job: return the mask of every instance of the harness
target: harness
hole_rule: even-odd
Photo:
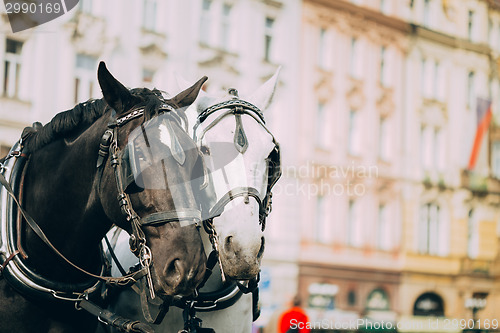
[[[194,127],[193,140],[199,144],[206,132],[212,128],[226,116],[234,115],[237,123],[235,133],[234,144],[240,153],[244,153],[248,146],[248,142],[242,126],[241,115],[248,115],[255,119],[272,137],[275,146],[267,158],[268,168],[268,182],[266,195],[262,201],[259,191],[252,187],[241,187],[233,189],[220,198],[214,206],[209,209],[208,217],[204,214],[203,225],[209,237],[213,249],[208,258],[204,279],[198,287],[194,296],[188,297],[175,298],[171,305],[183,309],[184,328],[178,333],[187,333],[191,332],[204,333],[215,332],[210,328],[202,328],[202,320],[196,316],[196,312],[205,312],[221,310],[231,306],[240,299],[243,294],[252,293],[253,322],[259,317],[260,313],[258,302],[259,297],[258,290],[258,283],[260,279],[260,274],[245,283],[238,281],[226,281],[218,253],[219,251],[216,231],[213,225],[213,218],[222,214],[226,205],[233,199],[242,196],[247,199],[251,196],[255,198],[259,205],[259,220],[264,231],[266,218],[272,210],[272,188],[281,176],[280,153],[280,148],[278,143],[265,125],[263,114],[255,105],[237,98],[237,91],[234,89],[229,91],[235,97],[231,100],[214,105],[199,114],[198,121]],[[220,289],[210,292],[201,292],[200,290],[211,276],[213,270],[218,262],[224,286]],[[197,129],[208,117],[218,111],[228,109],[205,127],[201,135],[197,136]],[[126,274],[114,253],[110,244],[108,243],[109,253],[120,269],[121,273]],[[160,312],[154,323],[159,324],[166,313],[160,304]],[[143,311],[148,322],[153,322],[151,316]],[[144,301],[141,295],[142,306],[144,309]]]
[[[204,218],[203,225],[205,230],[209,236],[213,249],[209,256],[207,263],[207,271],[204,279],[197,290],[201,289],[212,273],[213,269],[218,261],[224,285],[222,289],[208,293],[198,292],[198,296],[181,306],[184,310],[183,315],[185,324],[180,333],[197,332],[214,332],[211,328],[201,328],[201,319],[196,317],[196,311],[204,312],[224,309],[234,304],[243,294],[252,293],[253,322],[259,317],[260,313],[258,302],[259,297],[258,288],[258,283],[260,279],[260,273],[254,278],[244,283],[237,281],[227,282],[218,255],[219,250],[216,231],[213,225],[213,219],[223,213],[225,206],[234,199],[238,197],[244,197],[247,202],[249,197],[255,198],[259,206],[259,221],[264,232],[266,219],[272,210],[272,188],[282,175],[279,144],[266,126],[262,112],[259,108],[248,102],[238,98],[238,93],[236,89],[230,89],[229,93],[234,97],[230,100],[216,104],[206,109],[198,115],[197,122],[193,128],[193,139],[199,147],[203,136],[225,117],[233,115],[236,121],[235,135],[233,141],[236,148],[241,154],[245,152],[249,144],[243,128],[241,116],[246,115],[250,116],[260,124],[271,136],[275,146],[267,158],[268,172],[268,181],[265,198],[261,200],[259,191],[252,187],[238,187],[230,190],[218,200],[208,213],[208,218]],[[200,135],[197,135],[197,129],[209,116],[220,110],[226,110],[204,128]]]
[[[243,153],[249,145],[241,121],[241,115],[246,114],[258,121],[272,137],[275,146],[267,158],[269,171],[268,176],[267,192],[265,198],[261,200],[258,189],[248,187],[242,187],[233,189],[224,195],[213,207],[209,208],[208,218],[204,218],[203,225],[210,239],[213,249],[208,258],[204,279],[198,287],[193,296],[187,297],[175,297],[170,305],[183,309],[184,328],[178,332],[183,333],[193,332],[201,333],[215,332],[210,328],[203,328],[201,319],[196,317],[196,312],[204,312],[221,310],[231,306],[240,299],[244,293],[252,293],[253,311],[253,321],[257,319],[260,313],[258,306],[258,285],[260,274],[245,284],[239,281],[225,281],[224,272],[218,256],[218,246],[215,229],[213,225],[213,217],[219,216],[223,212],[226,205],[236,197],[243,196],[247,199],[250,195],[258,201],[260,214],[259,219],[264,231],[266,217],[271,212],[272,198],[272,188],[281,175],[279,144],[266,127],[262,113],[257,107],[252,104],[237,98],[237,91],[232,89],[233,99],[213,106],[203,111],[198,117],[198,121],[194,127],[193,139],[197,142],[224,117],[234,115],[237,120],[237,127],[234,142],[239,152]],[[151,323],[160,324],[168,310],[163,304],[159,304],[159,311],[156,318],[152,318],[148,308],[148,302],[144,293],[133,286],[133,290],[140,295],[143,313],[147,321]],[[218,261],[219,263],[223,284],[221,289],[211,292],[201,292],[200,290],[210,277]],[[103,136],[99,153],[98,167],[102,166],[109,150],[111,139],[114,135],[110,130]],[[205,128],[199,139],[197,139],[196,130],[211,114],[224,109],[229,109]],[[113,245],[105,238],[110,255],[123,275],[127,274],[113,252]],[[123,179],[131,179],[131,173],[128,169],[130,163],[125,162],[122,171]],[[139,117],[143,114],[135,111],[129,114],[129,120]],[[208,190],[206,178],[200,188]],[[129,181],[125,181],[122,187],[124,192],[128,186]],[[128,157],[124,159],[123,155],[121,159],[127,161]]]
[[[5,277],[6,281],[20,293],[29,297],[41,297],[45,299],[66,301],[74,303],[76,309],[84,309],[94,315],[103,323],[114,326],[126,332],[151,332],[149,327],[137,321],[133,321],[120,317],[100,308],[89,301],[90,296],[97,292],[101,283],[112,286],[123,287],[130,286],[138,282],[141,278],[146,277],[151,300],[155,298],[151,275],[152,257],[151,250],[146,244],[146,239],[142,227],[174,222],[180,222],[182,226],[193,224],[199,225],[201,218],[201,212],[196,209],[188,209],[179,212],[173,211],[166,211],[154,213],[142,218],[133,209],[124,181],[124,164],[131,163],[118,148],[118,128],[130,121],[144,115],[144,109],[134,109],[124,116],[117,119],[114,109],[108,127],[101,139],[97,163],[97,185],[99,189],[106,158],[111,154],[110,163],[114,170],[115,178],[118,191],[118,203],[122,213],[131,226],[132,233],[129,240],[131,251],[139,258],[140,268],[121,277],[111,277],[103,275],[109,270],[107,265],[103,264],[99,275],[88,272],[72,262],[55,248],[39,226],[21,206],[18,200],[15,189],[19,188],[20,175],[28,157],[22,153],[22,140],[15,144],[4,161],[0,163],[0,191],[1,229],[0,258],[3,262],[0,266],[0,277]],[[18,209],[29,226],[52,251],[71,266],[91,278],[90,282],[79,284],[63,284],[50,281],[40,276],[27,267],[19,255],[21,251],[17,248],[15,224]],[[164,112],[175,111],[170,105],[163,104],[159,110]],[[146,297],[145,286],[141,289]]]

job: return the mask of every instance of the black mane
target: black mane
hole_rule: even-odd
[[[24,148],[26,153],[30,153],[35,151],[58,139],[63,138],[74,130],[83,125],[90,125],[105,113],[107,104],[102,98],[98,100],[91,100],[77,105],[72,109],[59,113],[48,123],[41,128],[37,130],[31,127],[25,128],[22,135]]]
[[[50,143],[62,138],[66,138],[74,133],[81,128],[90,126],[96,120],[102,116],[109,108],[104,99],[97,99],[78,104],[72,109],[59,113],[48,123],[38,130],[31,127],[25,128],[22,135],[24,148],[24,152],[28,154],[38,150]],[[141,102],[136,107],[144,107],[146,120],[150,119],[158,114],[161,105],[167,101],[162,97],[162,92],[156,89],[152,90],[145,88],[136,88],[129,90],[133,95],[140,98]],[[176,112],[176,115],[186,120],[184,112]]]

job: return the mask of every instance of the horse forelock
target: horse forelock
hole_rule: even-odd
[[[187,130],[188,119],[185,113],[185,108],[181,108],[176,104],[169,100],[165,98],[165,92],[155,88],[151,90],[147,88],[136,88],[129,91],[134,95],[142,99],[144,101],[138,106],[143,106],[144,108],[145,119],[146,121],[151,119],[165,111],[162,107],[163,104],[167,104],[171,106],[175,109],[176,112],[168,111],[181,127],[183,122]]]

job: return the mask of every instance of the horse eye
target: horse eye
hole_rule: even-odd
[[[146,159],[143,152],[141,151],[143,150],[138,150],[136,153],[137,159],[140,161],[146,161]]]
[[[206,146],[201,146],[200,149],[201,153],[205,155],[210,155],[210,149]]]

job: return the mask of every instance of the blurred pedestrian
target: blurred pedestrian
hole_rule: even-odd
[[[293,303],[291,308],[282,313],[278,321],[278,333],[309,333],[310,329],[308,327],[309,323],[309,319],[305,311],[300,306],[301,302],[299,296],[294,296]]]

